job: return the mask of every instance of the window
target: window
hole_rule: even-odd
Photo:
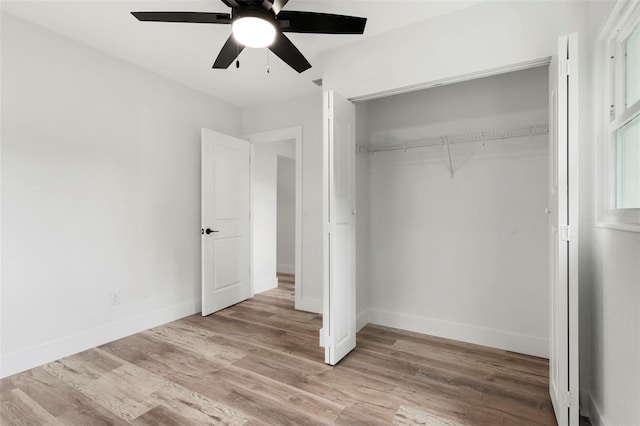
[[[609,23],[605,41],[604,54],[608,63],[605,72],[605,91],[604,96],[608,118],[604,128],[604,146],[602,150],[604,162],[601,183],[599,221],[623,229],[640,231],[640,3],[635,1],[619,2],[612,15],[614,21]]]
[[[620,209],[635,208],[640,208],[640,117],[637,117],[616,131],[616,152],[617,156],[616,163],[617,174],[616,179],[616,208]]]
[[[630,106],[636,103],[640,98],[640,25],[636,25],[632,33],[624,44],[625,48],[624,50],[626,66],[625,69],[625,105]]]

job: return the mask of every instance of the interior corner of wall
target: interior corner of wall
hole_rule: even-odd
[[[322,314],[322,300],[302,297],[296,298],[295,303],[295,310],[299,310],[318,314]]]
[[[369,323],[369,309],[365,309],[357,313],[356,320],[356,327],[357,333]]]
[[[582,415],[585,415],[589,418],[590,421],[593,426],[611,426],[612,424],[606,418],[602,413],[602,409],[595,400],[594,396],[591,392],[587,391],[581,389],[580,406]],[[583,414],[582,411],[583,408],[587,408],[586,409]],[[583,391],[585,394],[583,398]]]

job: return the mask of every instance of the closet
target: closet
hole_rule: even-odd
[[[549,314],[547,208],[549,163],[548,134],[549,130],[548,67],[544,66],[357,103],[357,201],[358,207],[357,258],[359,323],[369,322],[544,357],[548,356]]]

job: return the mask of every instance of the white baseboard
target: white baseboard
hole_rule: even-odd
[[[318,299],[314,299],[301,297],[299,298],[296,293],[295,305],[295,309],[299,310],[318,314],[322,314],[322,300]]]
[[[356,331],[358,332],[363,328],[369,323],[369,312],[368,310],[364,310],[360,312],[359,312],[356,317]]]
[[[281,264],[277,264],[277,272],[293,274],[295,273],[295,265]]]
[[[579,392],[579,411],[581,416],[589,417],[591,416],[590,397],[590,393],[585,389],[581,388]]]
[[[386,311],[378,309],[369,309],[369,322],[375,324],[456,340],[540,357],[548,358],[548,340],[540,337],[523,335],[505,331],[477,326],[469,324],[458,323],[408,314]]]
[[[602,413],[602,411],[595,401],[589,392],[586,397],[587,401],[587,406],[588,414],[590,421],[593,426],[608,426],[613,425],[606,418]]]
[[[278,281],[277,277],[272,277],[274,278],[270,278],[254,282],[253,287],[253,293],[256,294],[269,290],[273,289],[278,287]]]
[[[4,355],[0,359],[0,379],[95,347],[125,337],[196,313],[201,311],[201,301],[198,299],[148,312],[95,328],[70,336]]]

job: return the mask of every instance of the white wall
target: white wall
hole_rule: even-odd
[[[277,163],[277,267],[277,272],[290,273],[295,273],[295,165],[295,159],[291,159],[283,156],[278,156]]]
[[[207,127],[233,135],[240,135],[239,109],[23,21],[2,12],[2,217],[1,360],[3,376],[199,311],[200,305],[200,127]],[[120,290],[123,303],[110,307],[110,292]]]
[[[369,158],[369,173],[370,305],[369,318],[371,322],[542,356],[548,355],[547,217],[544,211],[547,204],[548,140],[547,135],[493,143],[451,146],[456,177],[450,178],[446,152],[438,147],[360,155]],[[468,131],[548,123],[548,69],[543,67],[366,102],[369,141],[373,143],[459,133]]]
[[[302,235],[302,275],[295,280],[301,280],[302,294],[295,296],[300,298],[300,309],[318,313],[322,312],[322,180],[322,127],[322,101],[320,92],[275,103],[242,109],[242,134],[249,134],[299,126],[303,127],[302,144],[302,157],[295,160],[302,163],[302,208],[303,212]]]
[[[258,143],[253,145],[252,156],[252,238],[253,261],[252,272],[253,290],[256,294],[277,287],[278,283],[276,275],[277,255],[277,221],[278,199],[277,195],[278,181],[278,159],[280,155],[295,159],[295,140],[266,143]]]
[[[349,98],[364,96],[489,70],[552,56],[557,49],[557,36],[579,30],[584,21],[587,1],[487,1],[471,7],[400,29],[352,43],[326,52],[322,58],[324,84]]]
[[[591,348],[591,385],[590,394],[592,407],[590,414],[596,425],[635,425],[640,417],[640,325],[640,234],[606,229],[595,229],[595,273],[591,298],[592,303],[591,320],[592,337]]]
[[[584,116],[582,132],[586,135],[595,135],[584,139],[585,144],[581,158],[581,213],[580,239],[586,233],[589,237],[587,251],[592,277],[587,283],[581,282],[581,332],[581,361],[585,367],[581,372],[582,406],[595,426],[636,425],[640,416],[640,314],[640,233],[596,227],[596,192],[599,176],[597,170],[602,171],[602,144],[604,140],[605,126],[601,120],[606,104],[603,93],[603,45],[596,40],[613,6],[613,2],[597,2],[590,4],[590,39],[584,39],[587,52],[585,67],[592,70],[584,78],[584,92],[590,95],[582,110]]]

